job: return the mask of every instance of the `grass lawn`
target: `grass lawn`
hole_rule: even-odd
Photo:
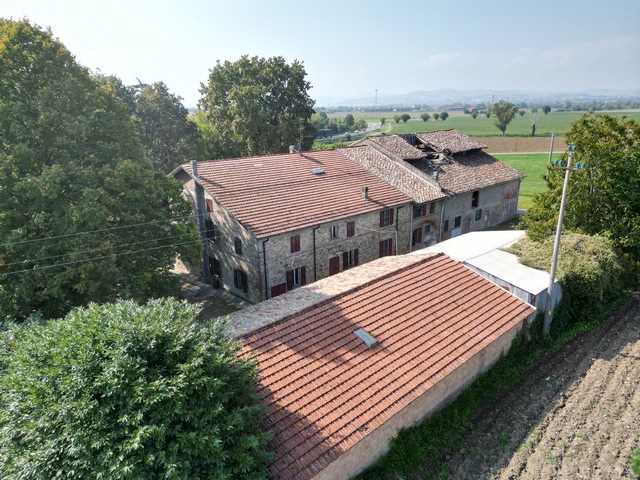
[[[537,154],[493,154],[496,158],[526,174],[527,178],[522,181],[520,189],[520,195],[518,201],[518,208],[526,210],[533,205],[533,196],[546,190],[546,184],[543,177],[546,173],[546,169],[548,158],[548,153],[541,153]]]

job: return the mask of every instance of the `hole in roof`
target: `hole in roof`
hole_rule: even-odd
[[[370,334],[365,330],[361,328],[356,330],[353,333],[364,342],[367,347],[371,348],[377,345],[378,341]]]
[[[312,173],[317,175],[325,173],[325,171],[321,168],[316,168],[311,170]]]

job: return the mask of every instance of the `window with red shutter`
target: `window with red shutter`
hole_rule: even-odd
[[[347,222],[347,237],[353,237],[355,234],[355,221],[349,221],[351,222]]]
[[[340,269],[340,258],[338,256],[330,258],[329,263],[329,275],[333,275],[339,273]]]
[[[207,198],[205,201],[206,201],[206,206],[207,212],[212,212],[213,210],[213,204],[212,199]]]
[[[290,236],[290,241],[291,253],[294,253],[300,251],[300,235],[296,235],[291,237]]]

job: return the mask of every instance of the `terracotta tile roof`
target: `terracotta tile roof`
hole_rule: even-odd
[[[437,172],[437,179],[442,188],[454,195],[485,188],[502,183],[526,177],[523,173],[484,152],[478,150],[445,158],[440,158],[433,160],[422,160],[411,163],[414,167],[435,178]]]
[[[436,200],[446,196],[437,185],[435,181],[430,179],[429,177],[423,178],[419,171],[417,174],[412,171],[413,167],[409,164],[403,165],[394,161],[371,147],[365,145],[338,149],[341,153],[359,165],[396,188],[418,203],[424,203]]]
[[[417,160],[425,157],[425,153],[411,145],[401,137],[397,135],[384,135],[380,136],[375,136],[367,137],[367,140],[374,142],[390,152],[395,154],[403,160]]]
[[[347,158],[337,150],[327,150],[198,162],[198,171],[202,186],[258,238],[265,237],[402,204],[411,201],[409,197]],[[368,187],[369,200],[364,199],[361,192],[363,185]],[[191,176],[192,170],[188,163],[180,167]],[[313,174],[311,169],[321,169],[325,173]]]
[[[339,295],[327,298],[297,313],[289,315],[242,338],[244,355],[255,355],[259,363],[262,386],[260,393],[266,408],[265,428],[274,432],[270,447],[276,456],[269,468],[269,477],[304,480],[310,478],[453,371],[534,312],[533,308],[443,254],[432,254],[415,258],[415,262]],[[370,349],[352,333],[362,327],[380,343]],[[333,278],[354,273],[349,270]]]
[[[417,138],[428,146],[439,152],[444,150],[448,150],[453,154],[471,150],[487,148],[487,146],[453,129],[449,130],[443,130],[425,133],[416,133]]]

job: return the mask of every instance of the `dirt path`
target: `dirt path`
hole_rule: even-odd
[[[600,479],[637,478],[631,471],[629,459],[633,450],[640,445],[640,293],[637,293],[596,329],[577,338],[540,364],[532,367],[529,380],[518,389],[495,402],[491,408],[479,413],[467,435],[465,449],[447,459],[451,479]]]

